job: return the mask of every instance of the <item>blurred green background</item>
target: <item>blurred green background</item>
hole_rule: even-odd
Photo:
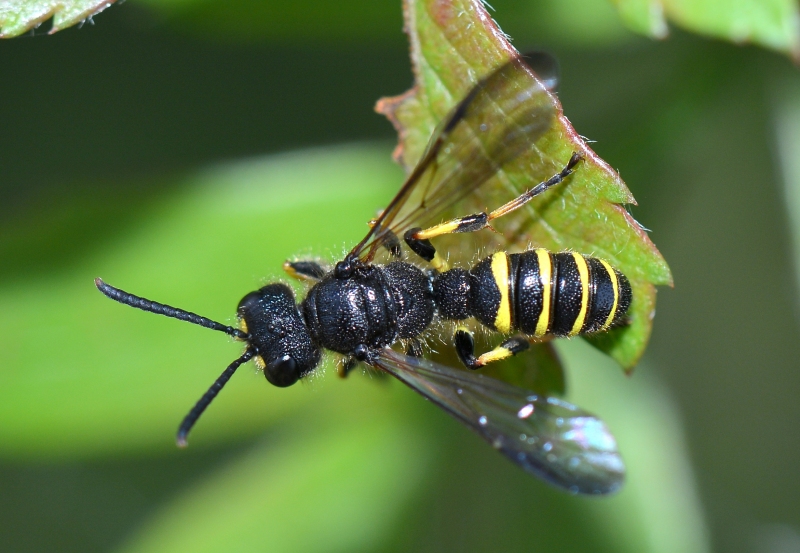
[[[546,47],[562,62],[560,97],[567,117],[626,181],[641,206],[631,208],[672,266],[676,288],[661,290],[651,346],[634,375],[626,379],[615,364],[577,339],[558,346],[568,366],[568,399],[602,416],[616,434],[630,473],[625,489],[612,499],[568,497],[521,472],[462,427],[397,383],[359,375],[342,382],[329,369],[306,385],[276,390],[248,366],[240,370],[197,427],[189,450],[176,451],[172,435],[184,414],[241,348],[218,334],[114,305],[94,290],[93,278],[230,323],[240,296],[280,274],[285,258],[308,253],[336,258],[366,231],[365,223],[390,198],[403,176],[390,160],[395,131],[371,109],[378,97],[404,92],[412,82],[399,2],[282,3],[247,0],[150,0],[114,5],[85,26],[47,37],[37,33],[0,43],[0,429],[0,550],[17,552],[170,551],[609,551],[785,553],[800,551],[800,339],[800,73],[784,56],[706,39],[675,30],[661,43],[625,31],[611,5],[599,0],[493,0],[494,17],[519,48]]]

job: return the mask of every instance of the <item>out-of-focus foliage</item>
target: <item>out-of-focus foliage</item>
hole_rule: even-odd
[[[573,43],[592,43],[617,40],[621,34],[620,20],[631,29],[654,38],[666,38],[670,22],[690,31],[741,43],[750,42],[785,53],[800,60],[800,8],[795,0],[543,0],[505,0],[502,9],[513,15],[515,28],[538,28],[537,20],[549,19],[562,37],[566,35]],[[272,0],[138,0],[183,27],[192,27],[204,34],[233,40],[278,40],[323,42],[364,40],[382,42],[399,40],[396,24],[400,6],[392,2],[298,0],[290,3]],[[52,33],[92,18],[116,0],[0,0],[0,39],[17,36],[53,17]],[[619,16],[614,18],[607,6],[610,1],[617,9]]]
[[[800,290],[800,87],[797,83],[787,82],[777,94],[778,100],[773,116],[776,126],[776,136],[780,161],[782,170],[786,204],[792,229],[793,255],[798,286]]]
[[[296,0],[289,2],[278,0],[242,0],[234,3],[216,0],[141,0],[182,27],[230,40],[273,40],[310,41],[314,43],[367,41],[374,42],[402,42],[397,23],[401,9],[399,2],[390,1],[365,2],[361,0],[339,0],[332,2],[313,0]]]
[[[288,552],[329,552],[373,549],[384,541],[400,515],[407,509],[414,496],[424,492],[424,474],[430,467],[433,448],[420,435],[428,432],[407,424],[397,417],[398,404],[373,401],[361,412],[341,408],[324,417],[324,423],[307,418],[305,428],[298,424],[289,425],[300,435],[271,441],[255,449],[216,474],[207,482],[172,502],[120,551],[129,553],[253,551]]]
[[[111,5],[116,0],[0,0],[0,38],[8,38],[17,36],[23,33],[47,20],[52,18],[52,26],[50,32],[55,32],[73,25],[97,14]]]
[[[280,266],[289,255],[309,248],[335,259],[349,238],[363,231],[376,205],[382,205],[400,174],[372,152],[343,150],[307,160],[288,155],[285,159],[209,171],[185,183],[196,193],[174,197],[141,217],[141,223],[99,255],[86,257],[49,286],[38,280],[16,283],[4,291],[0,326],[9,340],[3,355],[7,369],[0,374],[0,418],[16,424],[0,426],[0,448],[6,455],[80,457],[141,448],[174,449],[172,434],[183,416],[227,364],[240,353],[241,346],[204,329],[120,309],[87,284],[97,275],[117,286],[232,323],[238,300],[268,277],[281,277]],[[270,387],[263,377],[243,368],[212,408],[219,412],[205,418],[193,437],[202,444],[205,431],[223,441],[237,440],[260,430],[316,397],[301,385],[284,391]],[[42,358],[33,354],[46,334],[49,351],[58,352],[58,364],[72,367],[68,372],[44,370]],[[18,323],[27,313],[48,311],[51,315],[39,321],[36,332]],[[32,218],[27,234],[39,231],[43,222]],[[226,410],[224,395],[232,396]]]
[[[668,33],[668,20],[690,31],[726,39],[738,43],[750,42],[788,54],[800,62],[800,7],[795,0],[611,0],[618,8],[623,19],[632,29],[656,38],[665,38]]]

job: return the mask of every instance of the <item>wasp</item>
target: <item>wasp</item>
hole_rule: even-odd
[[[331,269],[313,260],[286,261],[285,271],[311,286],[299,304],[288,285],[274,282],[244,296],[237,306],[238,329],[189,312],[130,294],[96,279],[96,286],[107,297],[132,307],[221,331],[244,343],[244,353],[229,365],[183,420],[177,434],[178,446],[186,446],[189,431],[240,365],[253,360],[271,384],[286,388],[315,371],[325,350],[342,354],[347,370],[360,363],[392,375],[469,427],[523,469],[573,493],[604,494],[620,488],[625,469],[612,434],[601,420],[557,398],[547,397],[480,374],[479,368],[525,351],[533,341],[603,332],[624,322],[633,295],[627,278],[604,260],[572,252],[552,252],[539,247],[516,253],[496,252],[468,268],[451,267],[432,242],[443,236],[491,229],[492,223],[568,179],[578,168],[583,156],[575,152],[553,176],[491,211],[476,212],[441,222],[446,210],[488,186],[501,169],[531,150],[553,123],[556,103],[548,88],[539,81],[522,56],[511,59],[478,82],[438,126],[420,160],[394,198],[373,222],[364,238]],[[424,358],[421,338],[441,321],[454,321],[453,346],[467,370],[449,367]],[[493,349],[476,356],[473,334],[463,323],[470,318],[506,338]],[[375,260],[379,252],[390,257],[385,264]]]

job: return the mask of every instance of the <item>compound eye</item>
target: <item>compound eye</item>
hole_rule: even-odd
[[[249,310],[250,307],[261,300],[261,295],[259,291],[253,291],[244,296],[239,303],[237,309],[240,313],[246,310]]]
[[[287,355],[280,359],[274,361],[265,367],[264,372],[265,376],[270,383],[278,387],[288,387],[295,383],[299,378],[295,359]]]

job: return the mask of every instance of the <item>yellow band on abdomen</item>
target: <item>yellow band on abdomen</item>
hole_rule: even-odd
[[[589,270],[585,258],[576,252],[572,252],[578,271],[581,285],[581,306],[577,317],[574,323],[569,335],[572,336],[579,334],[583,326],[587,315],[589,295]]]
[[[499,332],[506,333],[511,332],[511,311],[509,297],[509,267],[508,258],[505,252],[497,252],[492,257],[491,268],[493,277],[501,295],[494,326]]]
[[[607,330],[613,321],[618,306],[619,294],[619,283],[614,269],[604,260],[600,259],[600,261],[608,273],[613,287],[614,298],[612,308],[604,324],[600,329],[600,331]]]
[[[542,286],[542,309],[536,324],[535,337],[543,337],[547,332],[550,321],[552,286],[552,279],[553,273],[550,252],[544,249],[535,249],[539,267],[539,272],[540,282]]]

